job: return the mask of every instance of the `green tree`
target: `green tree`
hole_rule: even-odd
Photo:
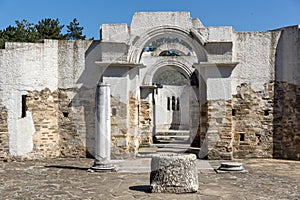
[[[72,40],[84,40],[86,39],[86,35],[82,35],[82,31],[84,28],[80,26],[79,27],[79,23],[75,17],[72,22],[71,21],[69,25],[67,25],[67,35],[66,33],[67,39]]]
[[[38,37],[41,39],[66,39],[66,37],[65,35],[61,33],[64,26],[65,25],[59,25],[60,23],[58,19],[45,18],[38,22],[35,26],[35,28],[38,34]]]
[[[67,27],[67,34],[63,34],[62,31],[65,25],[61,25],[58,19],[45,18],[45,19],[40,20],[37,24],[29,23],[27,20],[15,21],[15,26],[11,25],[0,31],[0,48],[4,48],[6,42],[35,42],[42,39],[57,39],[61,40],[63,39],[76,40],[80,39],[85,40],[86,36],[82,34],[83,27],[79,26],[79,23],[75,17],[72,22]]]
[[[25,20],[21,20],[23,21],[15,21],[16,25],[17,26],[9,26],[3,30],[0,31],[0,48],[2,47],[3,49],[5,42],[11,41],[9,42],[34,42],[37,38],[38,37],[35,31],[34,25]]]

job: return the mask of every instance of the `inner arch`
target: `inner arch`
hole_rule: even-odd
[[[187,64],[189,63],[184,63],[177,60],[167,59],[163,59],[154,64],[154,66],[148,69],[147,73],[146,73],[143,81],[143,85],[151,85],[154,83],[156,75],[165,70],[170,69],[174,69],[181,73],[186,79],[190,79],[189,78],[193,73],[192,68],[189,68]]]
[[[168,85],[179,86],[188,85],[189,83],[189,79],[181,72],[177,69],[171,66],[165,66],[156,71],[155,75],[154,73],[153,82],[155,84]]]

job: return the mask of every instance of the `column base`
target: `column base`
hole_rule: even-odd
[[[117,171],[117,167],[114,165],[110,163],[102,163],[98,161],[95,161],[93,167],[92,165],[91,170],[96,171],[111,172],[115,172]]]

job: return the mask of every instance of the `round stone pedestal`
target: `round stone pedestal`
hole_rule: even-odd
[[[196,155],[192,154],[163,154],[152,157],[151,164],[150,184],[151,192],[156,193],[160,193],[164,192],[169,193],[184,193],[197,192],[198,188],[198,173],[196,163],[195,164],[196,159]]]
[[[221,163],[221,165],[217,170],[218,173],[227,172],[247,172],[242,165],[242,163],[234,162],[223,162],[225,163]]]

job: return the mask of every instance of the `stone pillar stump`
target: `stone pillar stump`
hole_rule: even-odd
[[[164,154],[158,155],[153,157],[151,161],[150,186],[151,192],[156,193],[186,193],[197,192],[198,188],[198,173],[196,163],[196,155],[192,154],[174,154]]]

